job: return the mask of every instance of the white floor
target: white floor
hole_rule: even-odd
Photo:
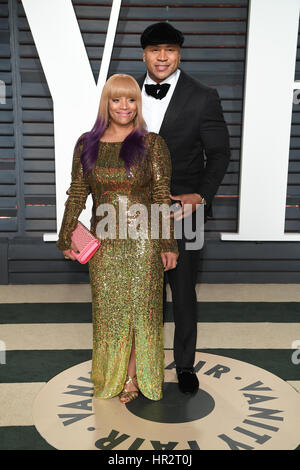
[[[219,301],[236,302],[250,301],[259,302],[300,302],[300,288],[299,284],[203,284],[197,284],[196,290],[198,302],[215,302]],[[89,284],[43,284],[41,285],[34,284],[30,285],[0,285],[0,303],[53,302],[91,302],[91,290]],[[171,293],[168,287],[168,300],[171,300]]]

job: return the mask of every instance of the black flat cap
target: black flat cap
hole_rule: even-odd
[[[149,45],[168,44],[176,44],[181,47],[184,41],[184,37],[182,33],[166,22],[156,23],[151,25],[146,28],[142,34],[140,39],[142,48],[145,49],[145,47]]]

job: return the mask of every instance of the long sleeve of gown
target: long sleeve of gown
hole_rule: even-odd
[[[152,173],[152,204],[166,204],[171,206],[170,191],[171,167],[171,160],[169,150],[164,140],[160,135],[156,134],[151,153]],[[174,237],[174,222],[173,218],[170,218],[170,238],[164,238],[160,237],[161,252],[173,252],[178,254],[178,248],[176,239]],[[162,220],[160,217],[160,234],[162,233],[161,226]]]
[[[69,193],[59,234],[58,240],[56,243],[57,248],[63,251],[71,248],[71,239],[72,233],[76,227],[78,222],[78,218],[83,209],[90,190],[89,185],[83,174],[82,163],[81,165],[80,157],[82,149],[82,144],[78,144],[80,139],[78,139],[74,150],[71,175],[71,184],[68,191]]]

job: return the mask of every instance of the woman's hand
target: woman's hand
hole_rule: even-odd
[[[67,250],[62,251],[63,255],[64,253],[65,258],[71,259],[72,260],[76,260],[75,256],[71,253],[71,249],[77,252],[78,251],[79,251],[73,241],[72,240],[71,247],[71,248]]]
[[[173,252],[161,252],[161,256],[164,268],[164,271],[166,271],[170,269],[174,269],[176,267],[178,256],[178,254]]]

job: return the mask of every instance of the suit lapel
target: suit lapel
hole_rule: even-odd
[[[144,81],[145,81],[146,75],[145,73],[144,75],[136,79],[137,82],[141,90],[142,90]]]
[[[169,131],[172,127],[181,110],[184,109],[185,104],[187,96],[187,92],[189,87],[187,77],[185,73],[181,69],[181,72],[174,91],[163,119],[159,134],[163,136],[168,136]]]

